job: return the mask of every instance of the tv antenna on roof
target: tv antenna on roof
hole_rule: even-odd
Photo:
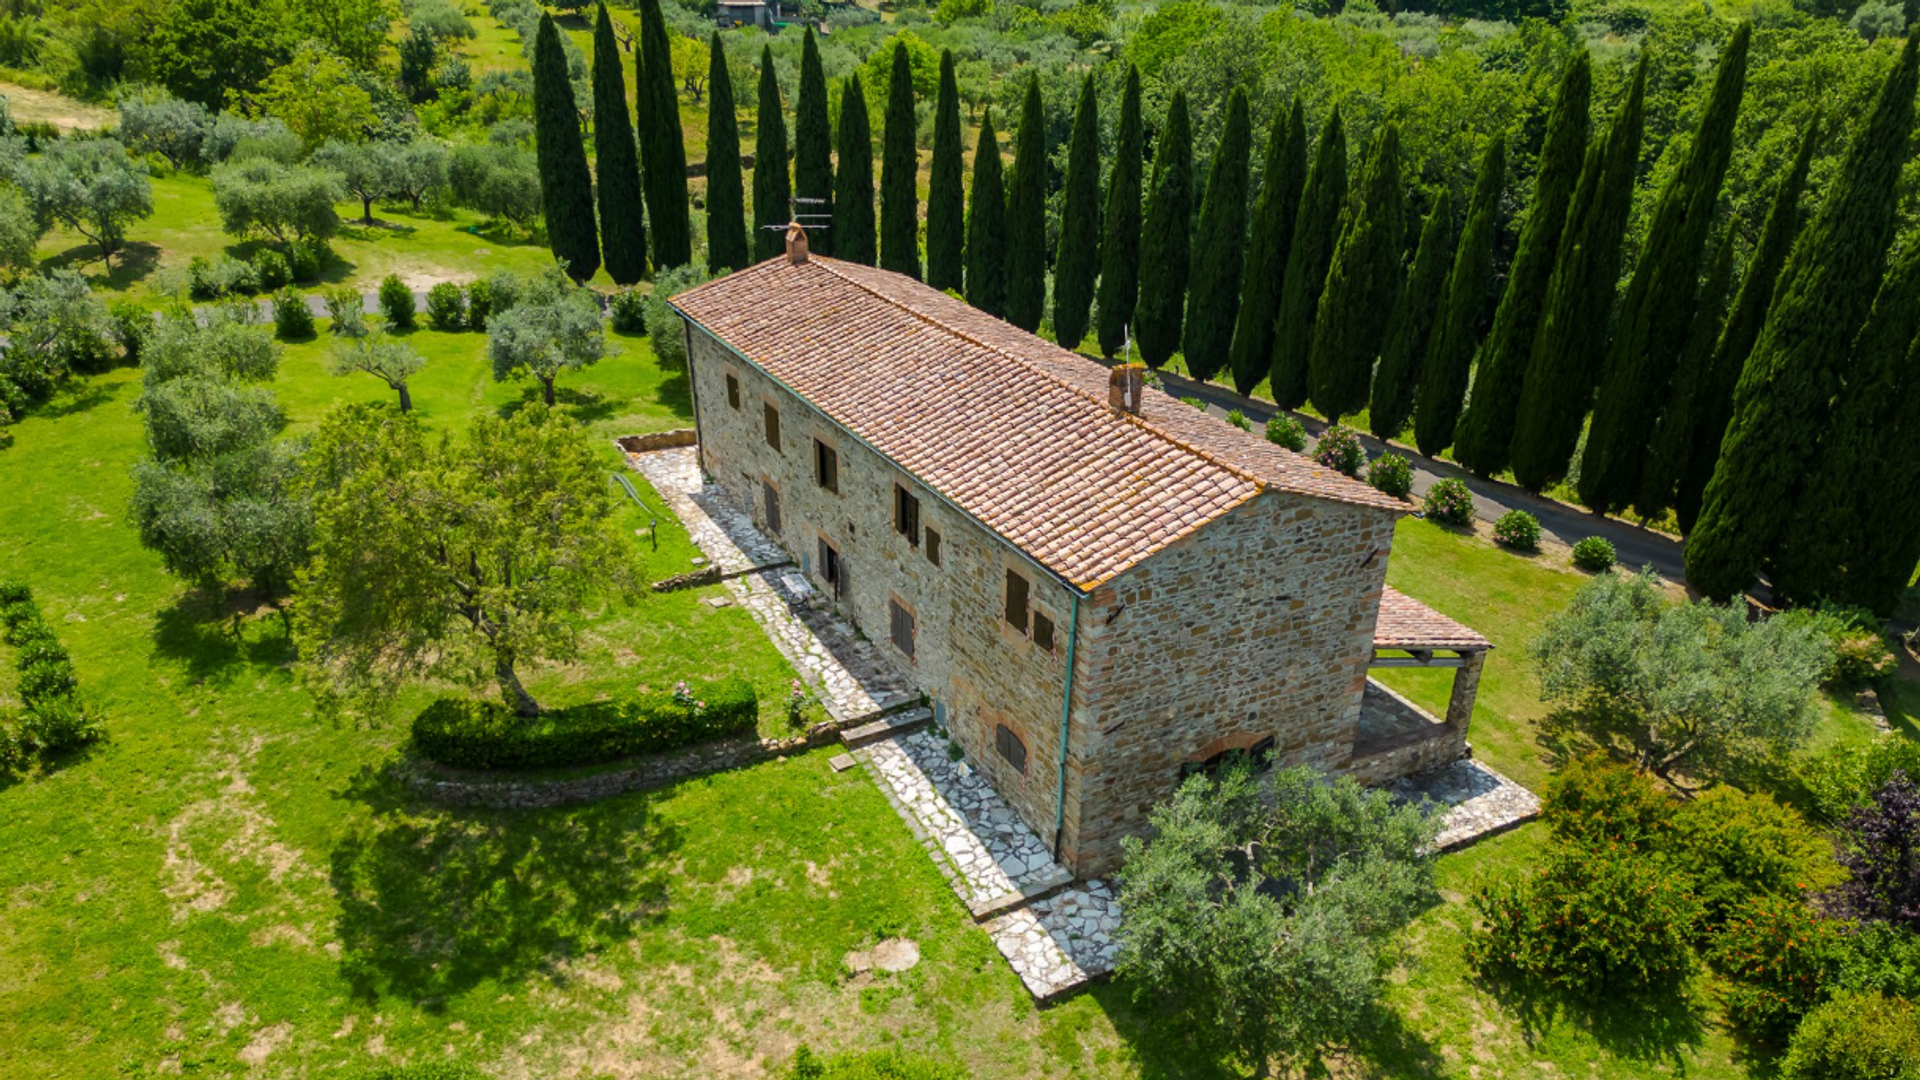
[[[761,226],[762,229],[785,231],[794,223],[807,230],[823,230],[830,227],[831,214],[819,212],[807,213],[801,211],[801,204],[824,205],[828,200],[821,198],[794,197],[790,200],[792,204],[792,215],[790,224],[772,224]]]

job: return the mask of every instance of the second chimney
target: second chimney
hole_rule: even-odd
[[[793,265],[805,264],[808,260],[808,242],[805,228],[797,222],[791,222],[785,234],[786,250],[789,262]]]
[[[1144,387],[1145,366],[1140,364],[1119,364],[1110,369],[1109,398],[1110,406],[1119,411],[1139,415],[1141,411],[1141,398]]]

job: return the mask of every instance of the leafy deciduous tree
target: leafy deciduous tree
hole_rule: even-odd
[[[337,376],[364,373],[378,378],[397,394],[400,412],[410,412],[412,405],[408,381],[425,365],[425,359],[409,345],[382,334],[370,334],[356,337],[343,338],[335,343],[329,359],[330,371]]]
[[[496,382],[524,374],[539,382],[546,405],[555,403],[554,383],[560,374],[590,366],[606,356],[608,348],[599,308],[592,295],[554,271],[528,280],[507,310],[493,312],[488,319],[489,353]]]

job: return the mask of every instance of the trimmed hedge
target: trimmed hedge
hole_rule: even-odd
[[[1597,536],[1589,536],[1579,541],[1573,546],[1571,556],[1573,565],[1581,569],[1597,573],[1612,569],[1616,562],[1616,549],[1610,540]]]
[[[19,695],[24,707],[14,718],[13,726],[0,725],[0,770],[26,764],[30,756],[64,752],[97,741],[104,735],[98,714],[80,700],[76,673],[69,654],[36,605],[29,587],[20,582],[0,581],[0,637],[15,648]]]
[[[1517,550],[1530,551],[1537,550],[1542,533],[1541,525],[1535,516],[1525,511],[1516,509],[1508,511],[1497,520],[1493,533],[1495,541]]]
[[[1281,413],[1268,420],[1266,427],[1266,439],[1291,451],[1300,452],[1305,450],[1307,443],[1307,434],[1303,425],[1294,417],[1285,413]]]
[[[758,700],[751,685],[735,677],[690,687],[688,694],[660,693],[633,700],[595,702],[561,708],[530,718],[515,715],[501,703],[443,698],[426,707],[412,722],[414,747],[426,758],[448,766],[479,770],[555,767],[595,764],[755,731],[758,720]]]

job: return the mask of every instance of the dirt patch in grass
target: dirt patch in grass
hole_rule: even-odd
[[[64,132],[80,130],[95,130],[115,124],[118,116],[113,111],[79,101],[51,91],[36,90],[0,81],[0,94],[7,98],[15,121],[21,123],[50,123]]]

